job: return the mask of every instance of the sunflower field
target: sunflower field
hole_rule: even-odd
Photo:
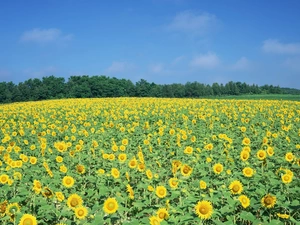
[[[300,154],[300,102],[255,100],[251,101],[243,100],[168,99],[146,98],[108,98],[106,99],[69,99],[8,104],[0,105],[0,224],[23,225],[128,224],[132,225],[147,224],[155,225],[164,224],[184,225],[203,224],[270,224],[296,224],[300,219]]]

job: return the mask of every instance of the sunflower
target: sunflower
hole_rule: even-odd
[[[269,156],[273,156],[274,154],[274,148],[269,146],[267,149],[267,153]]]
[[[53,197],[53,193],[50,188],[46,187],[45,186],[42,192],[42,195],[47,198],[49,198]]]
[[[273,196],[269,194],[268,194],[261,199],[261,203],[264,207],[269,208],[275,207],[274,206],[276,202],[276,196]]]
[[[35,191],[36,194],[39,194],[40,193],[42,189],[42,185],[40,181],[36,180],[34,180],[33,185],[33,186],[32,190]]]
[[[262,150],[260,150],[257,152],[257,156],[259,160],[264,160],[265,159],[267,154],[266,155],[266,151]]]
[[[78,195],[77,194],[73,194],[69,196],[67,200],[67,204],[69,208],[74,209],[78,206],[81,206],[83,202],[82,198]]]
[[[246,146],[250,145],[251,142],[249,138],[245,137],[242,142],[243,145],[248,145]]]
[[[148,178],[148,179],[152,179],[153,177],[153,175],[150,169],[148,169],[147,171],[146,169],[146,174]]]
[[[207,185],[205,181],[201,180],[200,179],[199,186],[200,184],[200,189],[206,189],[207,187]]]
[[[114,199],[116,198],[109,198],[105,200],[103,208],[103,210],[106,212],[104,213],[111,214],[115,213],[118,209],[118,202]]]
[[[250,199],[245,195],[241,195],[240,197],[239,195],[239,200],[243,208],[247,208],[250,204]]]
[[[35,216],[34,216],[30,214],[24,214],[21,218],[19,224],[17,225],[36,225],[38,224]]]
[[[208,150],[212,150],[213,148],[214,147],[212,143],[210,143],[206,145],[205,144],[204,149]]]
[[[158,219],[160,218],[156,216],[152,216],[148,219],[150,220],[150,225],[160,225],[161,219]]]
[[[120,174],[119,170],[115,168],[112,168],[111,170],[111,174],[115,179],[119,178]]]
[[[177,178],[170,178],[169,181],[169,186],[174,189],[178,187],[178,183],[179,183]]]
[[[244,161],[248,160],[250,155],[249,151],[242,150],[240,154],[240,157],[242,161]]]
[[[155,191],[154,190],[154,187],[150,185],[148,185],[147,190],[151,192]]]
[[[277,216],[283,219],[289,219],[290,215],[286,214],[283,214],[277,213]]]
[[[229,189],[230,189],[232,194],[240,194],[243,190],[243,186],[240,181],[236,180],[230,183],[232,184],[229,185]]]
[[[128,139],[123,139],[122,141],[122,145],[126,145],[124,146],[128,145]]]
[[[62,173],[66,173],[68,169],[67,168],[65,165],[61,165],[63,166],[60,166],[60,170]]]
[[[185,154],[192,154],[193,152],[193,148],[189,146],[187,146],[184,151]]]
[[[76,207],[75,210],[75,214],[76,218],[80,219],[78,220],[85,219],[86,215],[87,217],[88,212],[87,208],[83,206],[78,206],[80,207]]]
[[[76,166],[76,171],[80,174],[84,174],[85,172],[85,166],[81,164],[80,164]]]
[[[136,168],[138,163],[135,157],[134,157],[129,161],[128,165],[131,169]]]
[[[129,185],[131,184],[127,184],[126,188],[127,186],[127,192],[129,193],[129,197],[130,199],[134,199],[134,192],[131,186]]]
[[[209,219],[212,215],[213,211],[213,207],[211,203],[212,202],[206,201],[199,201],[195,207],[195,212],[198,216],[200,218],[206,220],[204,219]]]
[[[137,169],[138,167],[138,171],[143,172],[144,171],[146,166],[145,165],[142,161],[140,164],[139,162]]]
[[[11,220],[13,221],[15,220],[15,216],[19,211],[20,213],[20,207],[18,203],[12,203],[8,205],[5,212],[6,214],[6,215],[10,216]]]
[[[191,174],[193,170],[194,169],[189,166],[185,164],[181,166],[181,174],[186,177],[191,175]]]
[[[243,175],[247,177],[252,177],[254,173],[254,170],[253,169],[249,167],[245,167],[243,170]]]
[[[157,216],[160,220],[164,220],[168,218],[169,216],[169,214],[166,208],[159,208],[157,212],[156,211]]]
[[[292,152],[288,152],[287,154],[286,152],[285,159],[286,161],[291,162],[293,161],[294,157],[293,153]]]
[[[37,162],[37,158],[35,157],[30,157],[30,159],[29,160],[32,165],[35,165]],[[21,162],[22,162],[22,161],[21,160]]]
[[[60,200],[60,202],[64,200],[65,198],[62,192],[55,192],[56,197],[59,202]]]
[[[125,162],[127,158],[127,155],[124,153],[120,154],[119,153],[118,159],[121,163]]]
[[[216,174],[220,174],[223,170],[223,165],[219,163],[215,164],[215,166],[214,164],[213,169]]]
[[[69,176],[65,176],[62,180],[63,187],[64,186],[68,188],[70,188],[74,185],[75,181],[73,177]]]
[[[7,183],[9,179],[9,176],[6,174],[1,174],[0,177],[0,183],[3,184]]]
[[[56,157],[56,162],[60,163],[63,162],[63,157],[59,156]]]
[[[156,189],[156,194],[159,198],[163,198],[166,197],[167,193],[167,191],[165,187],[163,186],[157,186]]]
[[[282,177],[281,178],[283,183],[287,184],[291,182],[293,177],[292,175],[285,173],[287,174],[282,175]]]

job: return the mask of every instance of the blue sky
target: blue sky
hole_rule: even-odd
[[[300,1],[296,0],[218,0],[118,0],[103,1],[81,0],[10,0],[0,2],[0,81],[11,81],[18,83],[33,78],[53,75],[67,78],[73,75],[105,75],[113,77],[129,79],[135,82],[141,79],[161,84],[196,82],[211,84],[214,82],[225,83],[232,80],[261,85],[270,84],[300,89]]]

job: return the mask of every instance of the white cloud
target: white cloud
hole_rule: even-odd
[[[135,65],[131,63],[124,62],[118,61],[114,61],[111,66],[108,67],[105,71],[108,73],[119,73],[129,71],[135,69]]]
[[[190,62],[190,66],[192,67],[199,68],[204,68],[209,69],[217,67],[220,63],[220,61],[218,57],[215,53],[210,53],[210,52],[206,54],[202,54],[196,57]]]
[[[62,34],[61,30],[54,28],[47,29],[43,29],[35,28],[35,29],[27,31],[24,32],[21,36],[20,41],[25,42],[47,43],[61,40],[70,40],[72,37],[71,33],[66,35]]]
[[[269,40],[265,40],[262,47],[263,51],[267,53],[288,54],[300,54],[300,43],[282,43],[277,40],[273,39],[267,39]]]
[[[250,65],[250,64],[249,60],[245,57],[241,57],[234,65],[232,65],[231,69],[236,70],[242,70],[247,69]]]
[[[173,31],[182,32],[186,32],[192,34],[196,34],[201,35],[206,33],[211,28],[216,24],[217,20],[215,16],[211,14],[208,13],[196,14],[190,11],[184,11],[182,12],[177,14],[174,18],[172,22],[167,26],[168,30]]]
[[[177,57],[173,60],[171,64],[174,65],[175,65],[179,63],[183,60],[184,60],[185,56],[181,56]]]
[[[150,68],[151,72],[156,73],[160,73],[164,71],[164,67],[163,64],[159,63],[157,64],[151,65]]]

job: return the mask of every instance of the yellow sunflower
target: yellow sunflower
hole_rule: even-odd
[[[205,220],[210,218],[212,215],[213,211],[213,207],[211,203],[212,202],[206,201],[199,201],[195,207],[195,212],[198,216],[200,218]]]
[[[147,170],[146,171],[146,176],[149,178],[147,179],[152,179],[153,177],[153,175],[150,169],[149,169]]]
[[[243,186],[241,182],[237,180],[234,181],[230,183],[232,184],[229,185],[229,189],[230,189],[232,194],[241,194],[241,193],[243,190]]]
[[[34,216],[30,214],[24,214],[21,218],[19,224],[17,225],[36,225],[38,224],[35,216]]]
[[[206,189],[207,187],[207,185],[205,181],[201,180],[200,179],[199,186],[200,184],[200,189]]]
[[[169,215],[169,214],[166,208],[159,208],[157,212],[156,211],[157,217],[161,220],[163,220],[168,219]]]
[[[193,170],[194,169],[189,166],[185,164],[181,166],[181,174],[186,177],[191,175],[191,174]]]
[[[219,163],[215,164],[213,167],[214,173],[219,174],[223,171],[223,165]]]
[[[127,158],[127,155],[124,153],[120,154],[119,153],[118,159],[121,163],[125,162]]]
[[[166,197],[167,193],[167,189],[163,186],[157,186],[156,189],[156,194],[159,198],[163,198]]]
[[[14,217],[15,214],[19,212],[20,212],[20,207],[18,203],[10,203],[12,204],[8,204],[8,205],[5,212],[6,214],[7,215],[11,217],[11,218]]]
[[[262,150],[260,150],[257,152],[257,156],[259,160],[264,160],[265,159],[267,154],[266,155],[266,151]]]
[[[243,170],[243,175],[247,177],[252,177],[254,173],[254,170],[253,169],[249,167],[245,167]]]
[[[43,196],[49,198],[53,197],[53,193],[51,189],[47,187],[44,187],[42,193]]]
[[[74,185],[75,181],[73,177],[69,176],[65,176],[62,180],[63,187],[64,186],[68,188],[70,188]]]
[[[85,172],[85,166],[81,164],[80,164],[76,166],[76,171],[81,174],[84,174]]]
[[[241,150],[240,157],[242,161],[244,161],[248,160],[250,156],[250,152],[245,150],[243,150],[242,152]]]
[[[67,204],[69,208],[75,209],[76,207],[81,206],[83,202],[82,198],[78,195],[77,194],[73,194],[69,196],[67,200]]]
[[[156,216],[152,216],[148,219],[150,220],[150,225],[160,225],[161,219],[160,219]]]
[[[129,185],[131,184],[127,184],[126,188],[127,186],[127,192],[129,193],[129,197],[130,199],[134,199],[134,192],[131,186]]]
[[[250,199],[245,195],[241,195],[240,197],[239,195],[239,200],[243,208],[247,208],[250,204]]]
[[[64,200],[65,198],[62,192],[55,192],[56,197],[59,202],[60,200],[60,202]]]
[[[106,212],[104,213],[111,214],[115,213],[118,209],[118,203],[115,198],[109,198],[105,200],[103,208],[103,210]]]
[[[112,168],[111,173],[111,174],[115,179],[118,178],[119,178],[120,174],[119,170],[115,168]]]
[[[0,183],[3,184],[7,183],[9,179],[9,176],[6,174],[1,174],[0,177]]]
[[[286,152],[285,159],[286,161],[291,162],[293,161],[294,157],[293,153],[292,152],[288,152],[287,154]]]
[[[242,142],[243,145],[248,145],[246,146],[250,145],[251,142],[249,138],[245,137]]]
[[[264,207],[269,208],[275,207],[274,206],[276,202],[276,196],[273,196],[269,194],[268,194],[261,199],[261,203]]]
[[[169,186],[174,189],[178,187],[178,183],[179,183],[177,178],[170,178],[169,181]]]
[[[283,183],[287,184],[291,182],[293,177],[292,175],[285,173],[287,174],[282,175],[282,177],[281,178]]]
[[[75,210],[75,214],[76,218],[80,219],[78,220],[85,219],[88,213],[88,212],[87,208],[83,206],[78,206],[80,207],[76,207]]]
[[[193,148],[189,146],[187,146],[184,151],[185,154],[192,154],[193,152]]]
[[[60,163],[63,162],[63,157],[59,156],[56,157],[56,162]]]
[[[128,165],[131,169],[136,168],[138,163],[135,157],[133,158],[129,161]]]

